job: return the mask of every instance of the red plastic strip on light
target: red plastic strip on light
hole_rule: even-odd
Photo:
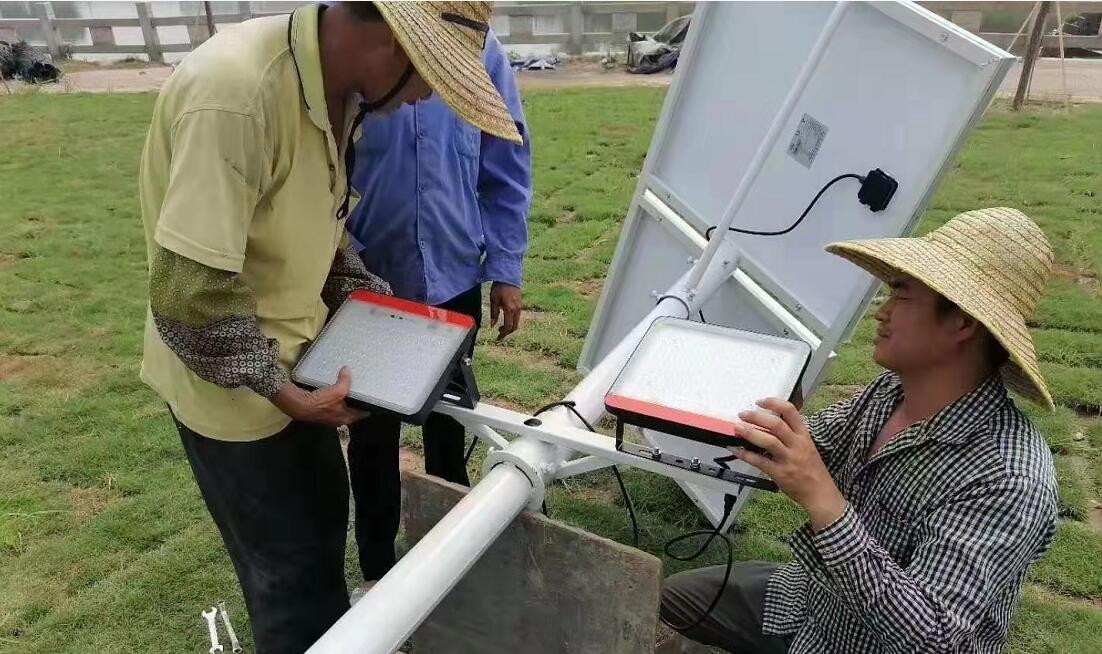
[[[728,436],[735,437],[736,423],[704,415],[694,413],[622,396],[609,394],[605,399],[606,406],[625,411],[648,416],[673,423],[680,424]]]
[[[475,325],[475,321],[471,316],[407,300],[393,296],[379,294],[364,290],[354,291],[350,296],[351,300],[373,304],[381,307],[459,326],[465,329],[472,329]]]

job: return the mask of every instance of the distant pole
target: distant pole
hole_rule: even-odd
[[[1064,23],[1059,0],[1055,0],[1058,26],[1058,37],[1060,53],[1060,67],[1061,71],[1062,87],[1065,109],[1070,108],[1070,97],[1067,85],[1065,59],[1065,50],[1063,32]]]
[[[1027,91],[1043,40],[1043,29],[1048,14],[1051,8],[1052,2],[1046,0],[1040,4],[1026,46],[1026,51],[1021,74],[1012,107],[1014,111],[1019,111],[1027,96]]]
[[[154,63],[164,64],[164,58],[158,34],[150,9],[150,4],[146,2],[136,2],[135,6],[147,53],[150,61]]]
[[[61,47],[63,43],[56,29],[54,12],[50,2],[39,2],[34,4],[34,10],[50,54],[55,60],[60,59],[61,53]]]
[[[1013,49],[1018,40],[1025,31],[1036,11],[1041,3],[1039,2],[1035,2],[1009,45],[1006,49],[1007,52],[1012,52]]]
[[[208,29],[208,38],[213,36],[215,33],[215,26],[212,13],[211,4],[210,2],[204,2],[203,4],[205,9],[206,21]]]
[[[585,49],[584,34],[584,9],[581,1],[569,3],[566,16],[567,28],[569,35],[569,40],[567,46],[569,54],[579,55],[584,54]]]

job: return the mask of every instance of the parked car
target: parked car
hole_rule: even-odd
[[[645,35],[633,32],[628,36],[627,57],[627,67],[631,73],[651,73],[674,67],[690,26],[691,16],[687,15],[669,22],[653,35]]]

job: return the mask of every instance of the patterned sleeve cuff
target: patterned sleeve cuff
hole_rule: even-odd
[[[344,248],[337,251],[333,264],[325,282],[321,294],[322,300],[331,311],[335,311],[347,298],[352,293],[359,290],[365,290],[384,295],[391,295],[392,291],[390,285],[380,277],[368,271],[359,256],[353,253],[350,248]]]
[[[859,555],[868,548],[870,538],[852,505],[847,503],[846,507],[841,516],[831,524],[819,531],[811,534],[811,543],[826,567],[832,567],[843,564]]]
[[[272,399],[289,379],[288,373],[278,361],[273,361],[266,374],[249,381],[247,386],[256,393],[267,399]]]

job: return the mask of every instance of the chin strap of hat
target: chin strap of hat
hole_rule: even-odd
[[[411,61],[406,69],[391,89],[380,99],[372,102],[364,102],[360,104],[361,111],[368,112],[373,112],[381,108],[390,102],[402,89],[409,81],[416,71]]]
[[[375,111],[389,103],[409,81],[415,71],[414,65],[410,63],[402,75],[388,93],[375,102],[360,102],[358,113],[353,122],[349,134],[349,141],[345,150],[346,191],[336,215],[338,220],[347,218],[349,212],[352,187],[352,178],[355,166],[356,157],[355,146],[352,141],[357,129],[359,128],[367,113]]]

